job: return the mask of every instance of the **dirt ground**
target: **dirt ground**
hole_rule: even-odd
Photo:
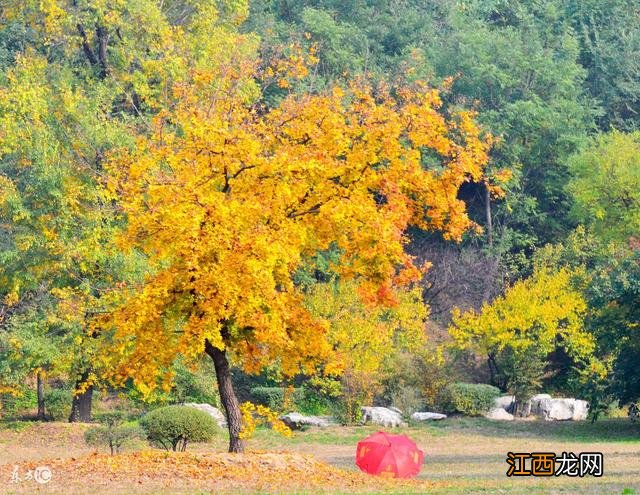
[[[606,420],[595,424],[570,422],[561,424],[537,422],[499,423],[476,419],[454,418],[437,423],[409,427],[401,431],[412,437],[425,452],[423,469],[417,480],[409,483],[375,478],[360,474],[354,464],[355,446],[358,440],[377,430],[372,427],[337,427],[299,432],[291,439],[279,436],[270,430],[259,430],[247,445],[253,452],[241,461],[229,459],[224,453],[226,438],[222,432],[212,443],[193,445],[186,454],[165,454],[140,443],[121,455],[113,458],[85,445],[82,432],[89,426],[60,423],[30,424],[0,430],[0,493],[102,494],[123,493],[362,493],[521,494],[640,494],[640,425],[634,425],[625,420]],[[507,477],[506,452],[575,452],[601,452],[604,457],[604,473],[602,477]],[[49,467],[52,479],[46,485],[25,477],[39,467]],[[16,473],[22,481],[11,480]]]

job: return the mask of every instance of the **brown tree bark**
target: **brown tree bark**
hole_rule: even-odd
[[[74,394],[72,404],[71,412],[69,418],[69,422],[90,422],[92,419],[92,403],[93,385],[89,385],[82,393]],[[89,372],[85,370],[76,384],[76,389],[81,387],[87,380],[89,376]]]
[[[38,371],[37,376],[37,404],[38,408],[37,417],[38,420],[43,421],[46,419],[45,407],[44,388],[44,377],[42,371]]]
[[[226,352],[215,347],[208,341],[205,342],[205,351],[212,359],[214,364],[221,401],[226,413],[229,435],[229,452],[234,453],[244,453],[244,443],[240,436],[240,432],[242,428],[242,417],[239,403],[234,391],[231,376],[229,364],[227,357]]]
[[[100,76],[103,79],[107,77],[109,73],[108,63],[107,58],[107,48],[109,37],[108,31],[103,27],[99,25],[96,29],[96,33],[98,41],[98,54],[99,64],[101,69]]]
[[[85,30],[83,24],[77,24],[77,29],[82,39],[82,47],[86,57],[91,65],[96,67],[100,67],[100,78],[104,79],[109,75],[109,70],[107,58],[107,51],[109,36],[107,29],[102,26],[96,26],[97,50],[97,56],[90,44]]]

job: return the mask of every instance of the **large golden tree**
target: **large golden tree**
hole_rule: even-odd
[[[294,284],[292,275],[318,252],[332,247],[341,253],[334,269],[341,277],[352,279],[361,297],[369,304],[395,304],[393,288],[419,279],[421,270],[403,250],[408,226],[441,230],[446,238],[457,239],[473,225],[456,193],[464,181],[482,181],[488,145],[468,112],[443,115],[438,92],[419,83],[392,91],[358,85],[321,94],[285,97],[275,109],[262,107],[252,77],[257,70],[252,63],[239,68],[194,71],[192,80],[174,86],[175,105],[154,119],[152,134],[138,140],[137,147],[112,155],[107,167],[111,177],[109,187],[129,224],[122,240],[123,247],[140,250],[148,257],[150,270],[141,287],[130,287],[118,309],[99,324],[114,329],[107,359],[112,361],[116,380],[132,377],[142,389],[155,385],[178,353],[192,358],[206,352],[214,361],[222,403],[228,416],[231,451],[242,451],[241,417],[229,374],[230,358],[252,373],[277,360],[285,374],[313,371],[318,363],[332,360],[326,323],[305,310],[301,289]],[[301,75],[305,71],[295,62],[260,74],[287,86],[283,73]]]

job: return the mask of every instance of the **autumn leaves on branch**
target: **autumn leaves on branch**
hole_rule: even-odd
[[[79,348],[90,350],[82,366],[97,380],[121,386],[130,380],[147,396],[159,385],[170,388],[172,364],[179,355],[195,360],[206,352],[214,361],[221,398],[229,420],[233,450],[240,450],[240,412],[230,379],[230,362],[254,373],[277,361],[284,375],[343,372],[346,363],[335,338],[329,338],[330,320],[310,310],[305,290],[294,282],[294,275],[320,252],[332,249],[339,253],[331,269],[369,306],[394,307],[407,297],[404,290],[420,279],[427,265],[417,267],[404,249],[408,227],[440,231],[446,239],[459,240],[465,231],[475,227],[457,193],[465,181],[483,182],[491,139],[480,131],[471,111],[444,111],[438,91],[417,80],[390,87],[361,80],[319,91],[294,91],[317,58],[294,44],[268,60],[259,60],[255,36],[240,34],[235,26],[246,14],[246,3],[227,5],[224,19],[215,2],[201,1],[179,15],[149,2],[145,9],[131,1],[115,7],[47,2],[38,7],[13,3],[4,15],[36,16],[41,45],[57,50],[47,59],[33,51],[20,55],[14,74],[42,93],[35,106],[18,115],[46,134],[51,153],[62,155],[54,197],[70,197],[57,213],[67,226],[82,226],[78,233],[54,228],[40,233],[59,250],[39,253],[39,264],[50,267],[52,257],[76,253],[66,265],[80,273],[70,282],[56,280],[29,266],[56,297],[56,305],[81,330],[68,333]],[[4,152],[25,153],[19,127],[7,126]],[[84,55],[81,76],[67,82],[66,59]],[[24,93],[17,85],[0,93],[0,104],[7,106]],[[9,180],[2,184],[3,202],[21,186]],[[135,100],[136,112],[123,111],[122,100]],[[107,253],[116,253],[121,262],[116,268]],[[33,82],[39,78],[50,82],[41,87]],[[43,182],[47,171],[32,178]],[[51,86],[65,90],[51,94]]]

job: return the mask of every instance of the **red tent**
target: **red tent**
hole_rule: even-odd
[[[403,478],[409,478],[415,476],[419,473],[423,460],[424,454],[410,438],[405,435],[390,434],[381,431],[368,436],[357,444],[356,465],[363,471],[369,474]]]

